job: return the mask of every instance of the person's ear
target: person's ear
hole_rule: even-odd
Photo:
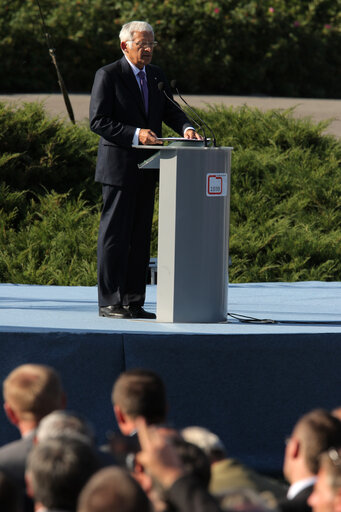
[[[114,415],[115,413],[116,420],[118,424],[122,424],[126,423],[126,419],[124,414],[121,409],[119,405],[114,405]]]
[[[6,402],[4,404],[4,410],[6,415],[8,419],[13,425],[17,426],[19,422],[19,418],[18,416],[11,406]]]
[[[127,47],[127,43],[124,41],[120,43],[120,48],[121,46],[122,51],[126,51]]]

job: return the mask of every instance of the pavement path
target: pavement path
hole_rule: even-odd
[[[295,107],[293,115],[296,118],[309,118],[315,122],[330,120],[330,124],[325,133],[332,134],[341,139],[341,100],[321,99],[291,98],[284,98],[260,96],[227,96],[193,95],[186,95],[185,99],[193,107],[205,108],[209,105],[223,105],[236,107],[244,105],[258,108],[264,111],[271,109],[279,109],[284,110]],[[13,94],[11,95],[0,95],[0,102],[32,102],[36,101],[43,102],[48,112],[58,116],[67,117],[65,105],[61,94]],[[70,100],[73,108],[76,121],[81,121],[87,119],[89,115],[89,107],[90,95],[86,94],[70,94]]]

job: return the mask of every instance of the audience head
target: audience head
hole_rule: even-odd
[[[314,487],[313,493],[309,497],[308,502],[314,512],[341,512],[341,448],[331,448],[320,456],[320,467],[318,473],[318,477]]]
[[[88,421],[77,413],[65,410],[58,410],[49,414],[42,419],[36,433],[36,439],[38,443],[46,441],[48,439],[54,439],[62,437],[74,439],[86,442],[91,445],[93,445],[95,441],[95,435],[94,430]]]
[[[98,468],[98,462],[93,449],[89,444],[74,439],[60,438],[58,439],[50,439],[35,445],[29,455],[26,468],[26,476],[28,493],[33,499],[35,503],[48,509],[58,509],[68,511],[75,511],[78,496],[87,481]]]
[[[226,452],[225,447],[223,443],[218,436],[207,429],[202,427],[196,426],[191,426],[183,429],[181,432],[182,437],[188,442],[193,444],[199,447],[206,455],[209,459],[211,464],[212,463],[226,458]]]
[[[136,418],[143,416],[148,424],[159,424],[165,422],[167,412],[166,393],[164,384],[161,378],[154,372],[142,369],[133,369],[122,373],[116,381],[113,388],[112,395],[112,400],[115,414],[119,428],[124,435],[129,435],[136,429],[135,422]]]
[[[318,471],[320,454],[333,446],[341,445],[341,424],[340,420],[327,411],[322,409],[316,409],[301,417],[295,426],[286,446],[283,470],[285,476],[290,483],[292,483],[300,479],[316,475]]]
[[[20,500],[20,492],[15,484],[4,472],[0,471],[0,510],[4,512],[21,512],[22,508]]]
[[[48,366],[35,364],[26,364],[16,368],[8,375],[3,384],[4,407],[8,417],[11,422],[20,428],[22,424],[30,424],[31,428],[35,428],[41,419],[55,409],[62,409],[65,405],[65,396],[62,389],[61,379],[56,371],[52,368]]]
[[[88,482],[82,491],[79,498],[77,512],[150,512],[150,503],[146,495],[136,481],[131,477],[127,471],[117,467],[108,467],[97,472]]]

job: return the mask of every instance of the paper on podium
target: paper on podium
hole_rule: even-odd
[[[170,142],[167,146],[169,148],[174,147],[174,148],[178,147],[191,146],[204,146],[204,140],[194,139],[189,139],[182,137],[168,137],[166,138],[158,138],[157,140],[164,142]],[[138,165],[139,169],[160,169],[160,151],[157,151],[156,153]],[[143,149],[143,145],[133,146],[137,148]],[[157,145],[153,146],[148,146],[149,149],[153,148],[157,149]]]

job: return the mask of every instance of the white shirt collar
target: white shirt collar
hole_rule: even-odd
[[[140,69],[133,64],[127,57],[124,53],[124,56],[131,67],[135,75],[136,78],[136,76],[140,71],[144,71],[146,73],[145,67],[144,65],[143,69]]]
[[[290,500],[294,499],[300,492],[311,485],[315,484],[317,477],[315,477],[317,476],[311,477],[300,480],[292,484],[289,488],[287,494],[287,498]]]

